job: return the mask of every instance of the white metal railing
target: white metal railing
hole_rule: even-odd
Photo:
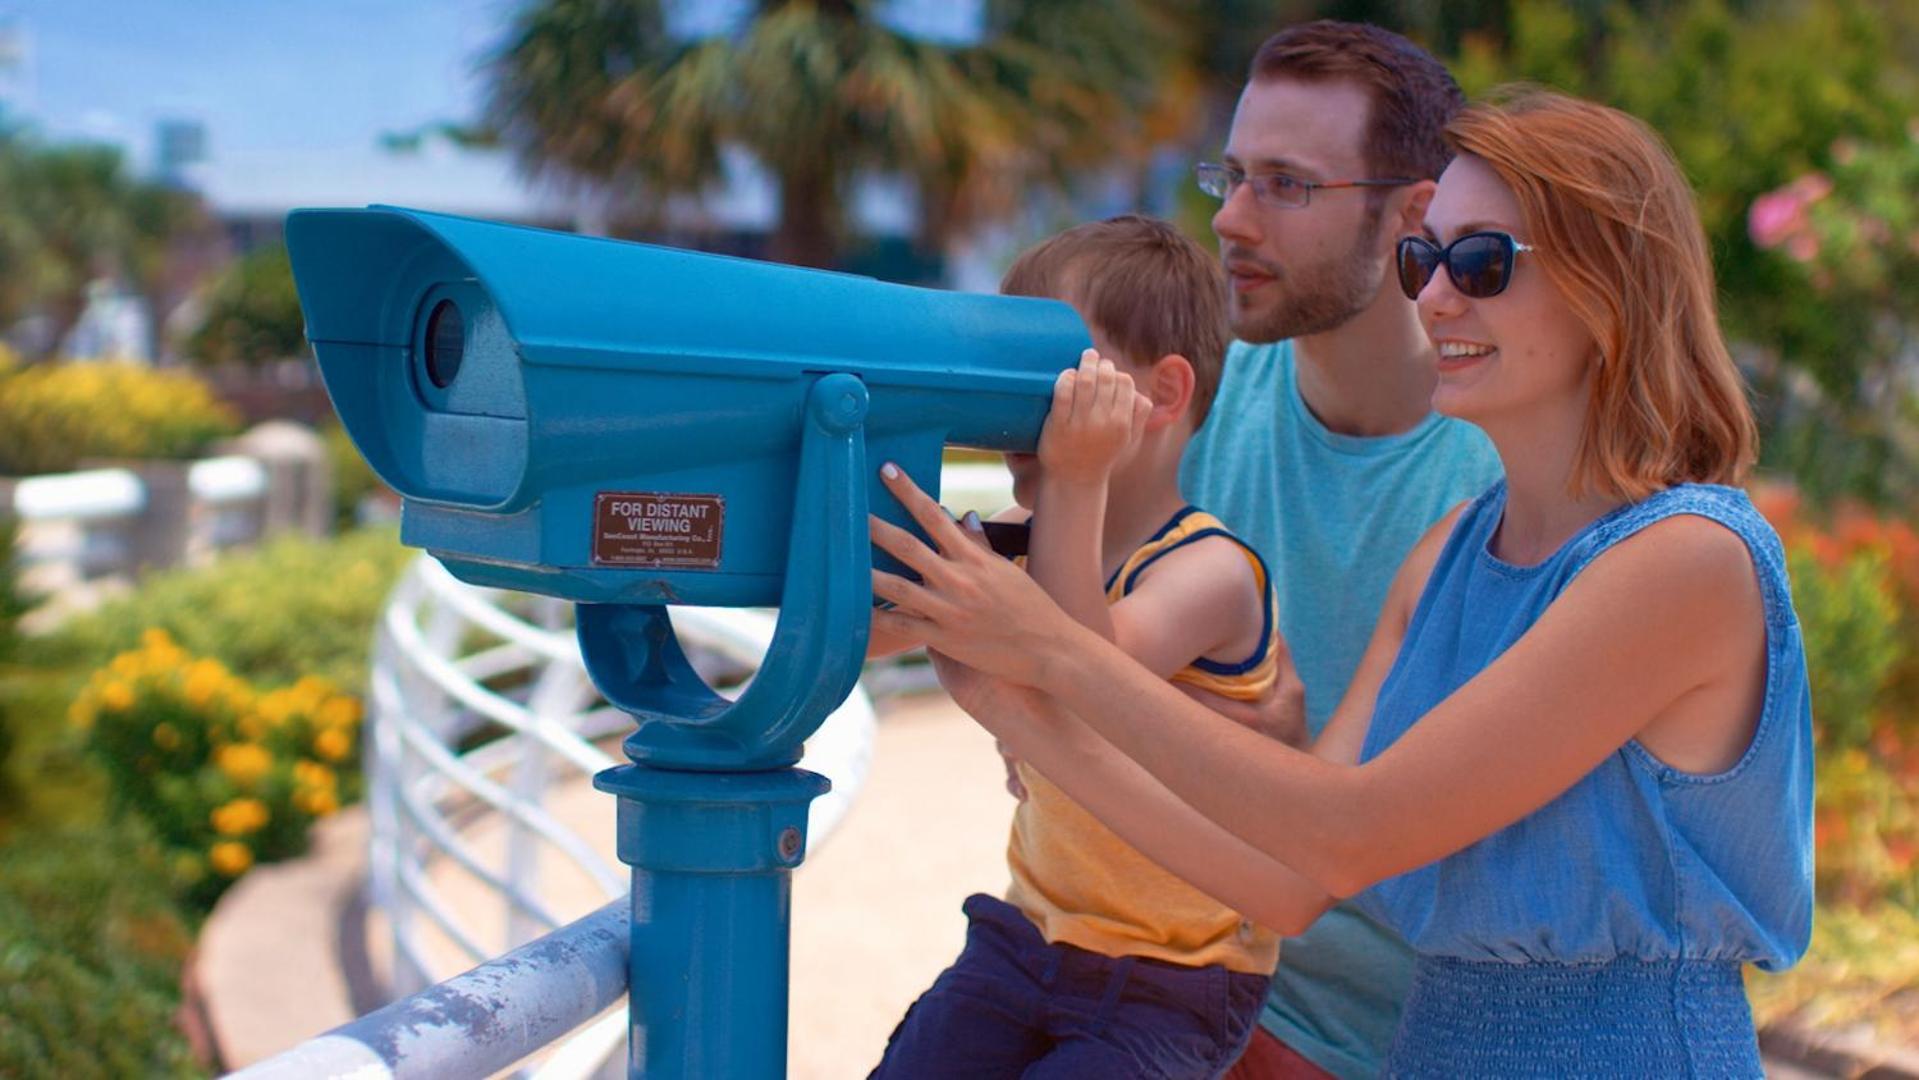
[[[624,894],[629,872],[550,809],[548,795],[623,760],[609,741],[632,730],[629,716],[603,703],[585,673],[571,628],[571,604],[460,584],[436,561],[423,556],[403,576],[379,624],[372,671],[367,772],[372,827],[369,884],[372,903],[387,921],[395,996],[417,992],[463,969],[561,928],[570,910],[593,907]],[[810,847],[828,838],[862,783],[870,756],[875,714],[865,691],[858,688],[807,743],[803,766],[832,778],[834,788],[811,807]],[[723,692],[737,692],[756,668],[773,634],[775,615],[753,610],[675,608],[675,629],[693,664]],[[537,1075],[554,1078],[592,1070],[620,1046],[625,1017],[617,1011],[574,1037]],[[592,895],[554,896],[540,856],[555,853],[583,876]],[[504,826],[499,851],[487,851],[476,833]],[[465,903],[448,893],[467,885]]]
[[[0,516],[12,514],[21,524],[18,555],[28,591],[84,604],[89,582],[130,576],[141,566],[163,567],[205,561],[221,550],[258,541],[265,533],[269,474],[262,462],[243,455],[227,455],[188,463],[162,462],[134,468],[102,468],[0,481]]]

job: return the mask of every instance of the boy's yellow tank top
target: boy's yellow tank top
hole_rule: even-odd
[[[1222,965],[1233,971],[1267,975],[1278,965],[1279,935],[1249,922],[1132,848],[1023,761],[1017,769],[1028,794],[1015,811],[1008,853],[1012,882],[1007,899],[1030,919],[1049,943],[1063,942],[1108,956],[1140,956],[1191,966]],[[1265,566],[1259,556],[1209,515],[1190,506],[1179,512],[1121,566],[1107,585],[1109,604],[1129,593],[1144,570],[1165,553],[1208,536],[1225,536],[1243,548],[1264,597],[1264,628],[1256,649],[1241,662],[1228,664],[1201,660],[1171,676],[1171,681],[1191,684],[1235,700],[1257,700],[1277,679],[1277,660],[1271,647],[1275,624],[1275,602]]]

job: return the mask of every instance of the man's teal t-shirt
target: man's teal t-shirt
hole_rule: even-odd
[[[1433,414],[1409,431],[1384,437],[1353,437],[1332,432],[1313,415],[1298,392],[1292,342],[1264,345],[1233,343],[1211,412],[1185,452],[1181,478],[1187,500],[1220,518],[1264,557],[1277,593],[1280,626],[1305,688],[1308,727],[1316,737],[1341,699],[1370,639],[1389,586],[1405,556],[1428,528],[1454,506],[1481,493],[1500,477],[1500,464],[1489,440],[1475,426]],[[1287,939],[1261,1023],[1299,1053],[1342,1078],[1376,1077],[1394,1030],[1411,973],[1411,953],[1398,938],[1347,904],[1331,909],[1304,935]]]

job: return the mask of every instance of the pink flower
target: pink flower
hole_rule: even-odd
[[[1798,195],[1788,187],[1760,196],[1754,200],[1749,212],[1749,233],[1755,245],[1763,249],[1776,248],[1805,226],[1804,207]]]

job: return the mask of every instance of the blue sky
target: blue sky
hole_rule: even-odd
[[[524,208],[534,200],[503,155],[459,152],[440,145],[417,155],[396,155],[379,147],[379,135],[436,121],[474,117],[483,92],[476,61],[503,36],[512,0],[0,0],[0,23],[17,30],[25,46],[23,62],[0,82],[6,106],[48,138],[104,141],[122,145],[141,174],[152,169],[154,124],[169,117],[196,120],[206,127],[208,160],[196,173],[213,202],[226,208],[275,211],[298,205],[352,205],[375,201],[502,215]]]

